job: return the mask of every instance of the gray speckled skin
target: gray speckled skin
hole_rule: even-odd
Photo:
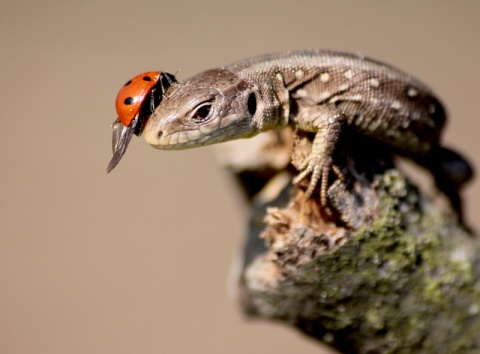
[[[295,184],[311,173],[310,183],[305,196],[310,196],[321,178],[321,196],[322,206],[326,204],[328,174],[334,166],[332,155],[343,130],[371,137],[412,158],[421,164],[431,169],[434,174],[443,173],[442,181],[456,190],[471,177],[472,171],[467,162],[454,152],[440,147],[440,135],[446,119],[443,107],[428,88],[418,80],[390,66],[353,54],[319,50],[307,50],[271,54],[244,60],[222,68],[205,71],[185,81],[171,86],[166,93],[166,97],[157,108],[145,127],[145,139],[151,145],[159,149],[185,149],[242,138],[247,138],[267,130],[291,124],[302,130],[316,133],[311,153],[302,166],[300,174],[294,179]]]

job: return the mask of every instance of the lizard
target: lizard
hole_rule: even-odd
[[[249,138],[266,131],[291,125],[300,130],[315,133],[311,151],[300,167],[300,173],[292,180],[297,185],[310,174],[310,181],[305,192],[306,200],[311,197],[316,187],[320,183],[320,199],[322,207],[327,208],[328,177],[332,170],[341,179],[343,175],[333,159],[333,153],[344,131],[371,138],[426,167],[432,172],[439,188],[447,194],[457,214],[461,217],[461,208],[458,190],[473,176],[473,167],[458,153],[440,145],[440,139],[446,120],[446,113],[441,103],[427,86],[417,79],[391,66],[358,54],[324,50],[300,50],[268,54],[247,59],[225,66],[202,72],[186,80],[172,84],[165,93],[165,99],[158,105],[145,126],[144,135],[146,142],[157,149],[176,150],[192,148],[244,138]]]

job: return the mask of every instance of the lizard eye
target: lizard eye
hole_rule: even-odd
[[[206,120],[211,117],[211,116],[213,112],[213,108],[212,103],[204,103],[196,108],[192,116],[192,120],[197,123],[197,122],[201,122]]]

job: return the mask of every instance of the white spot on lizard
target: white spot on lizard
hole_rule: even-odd
[[[381,85],[380,84],[379,80],[375,78],[371,78],[369,83],[371,87],[377,88]]]
[[[417,96],[418,92],[415,88],[411,87],[407,90],[407,95],[412,98]]]
[[[303,70],[299,69],[301,70],[297,70],[295,73],[295,76],[298,80],[299,79],[303,78],[305,74]]]
[[[304,98],[308,96],[308,92],[304,89],[299,89],[295,91],[294,97],[297,98]]]
[[[400,109],[402,105],[401,102],[397,101],[399,100],[394,100],[391,104],[391,108],[397,110],[399,110]]]
[[[325,72],[320,75],[320,80],[323,82],[328,82],[330,78],[330,77],[329,73]]]

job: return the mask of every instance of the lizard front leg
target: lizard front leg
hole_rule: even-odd
[[[332,156],[339,139],[342,127],[345,121],[345,116],[334,107],[329,107],[322,105],[312,107],[306,108],[298,115],[294,121],[300,129],[316,133],[309,156],[303,161],[300,167],[300,174],[294,178],[293,182],[297,184],[304,179],[307,175],[311,174],[309,185],[305,193],[305,198],[309,198],[313,193],[319,180],[321,179],[320,192],[320,200],[323,207],[327,205],[328,178],[329,174],[332,169],[340,180],[344,179],[338,167],[334,166]]]

